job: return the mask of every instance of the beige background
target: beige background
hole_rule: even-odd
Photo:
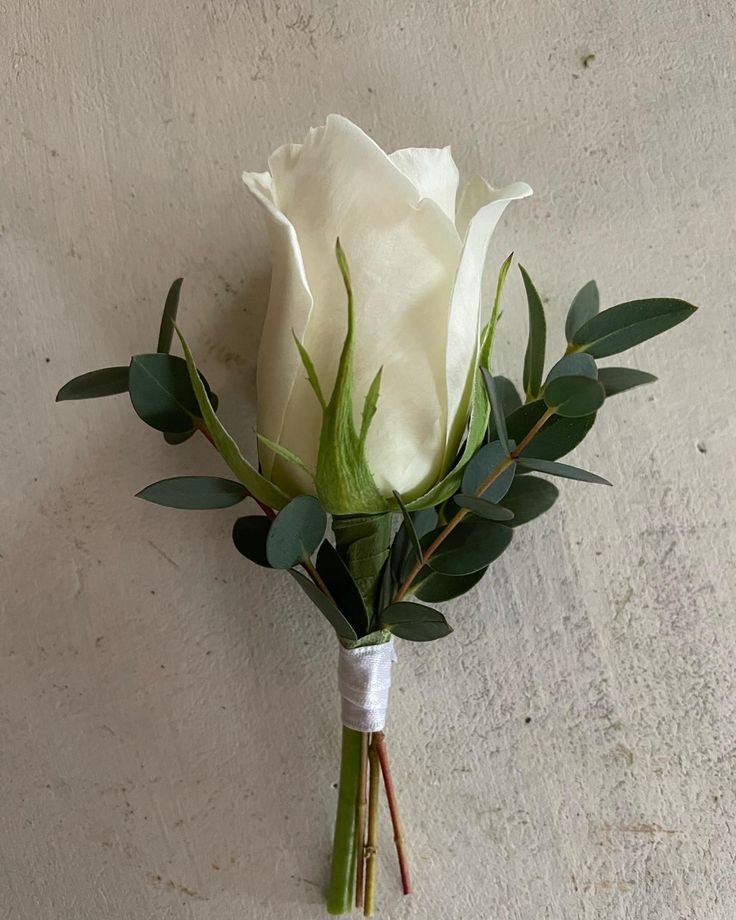
[[[2,156],[0,210],[2,468],[0,738],[0,917],[27,920],[320,918],[335,794],[338,733],[331,635],[288,580],[250,567],[228,543],[234,513],[171,512],[132,499],[139,487],[167,475],[223,469],[204,441],[174,451],[136,420],[126,399],[54,406],[54,392],[69,376],[152,349],[165,290],[177,273],[186,275],[181,319],[223,403],[224,420],[252,447],[254,362],[268,281],[267,241],[260,215],[239,181],[241,168],[262,168],[270,150],[336,111],[353,118],[386,147],[451,143],[463,171],[483,173],[497,184],[525,178],[537,195],[510,210],[494,246],[493,266],[513,247],[545,294],[557,347],[565,309],[577,287],[595,275],[607,304],[636,295],[680,295],[703,305],[697,318],[625,359],[662,377],[658,385],[612,401],[576,459],[615,480],[614,491],[568,484],[554,513],[526,529],[483,586],[447,610],[456,633],[435,646],[401,646],[389,730],[418,891],[402,903],[385,823],[380,882],[381,917],[449,920],[613,918],[730,920],[736,912],[734,813],[734,458],[733,313],[736,182],[734,99],[736,8],[728,2],[530,2],[133,2],[6,0],[2,8]],[[500,341],[517,376],[526,324],[519,279],[513,276]]]

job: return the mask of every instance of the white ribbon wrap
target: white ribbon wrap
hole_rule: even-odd
[[[388,705],[392,662],[396,659],[392,637],[387,643],[348,649],[340,646],[338,666],[338,686],[341,698],[341,716],[343,725],[356,731],[365,732],[383,731]]]

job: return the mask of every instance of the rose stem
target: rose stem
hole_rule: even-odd
[[[378,802],[380,775],[380,768],[375,736],[373,736],[368,751],[370,770],[368,814],[368,827],[366,849],[364,910],[364,916],[369,917],[374,915],[377,863],[377,856]]]
[[[409,872],[407,855],[404,846],[403,832],[399,814],[397,801],[385,743],[385,737],[383,732],[377,732],[373,736],[377,751],[392,823],[395,843],[401,878],[403,894],[408,896],[412,892]]]
[[[361,739],[359,783],[357,807],[356,839],[355,844],[357,864],[356,873],[355,908],[362,908],[364,899],[365,840],[366,814],[366,797],[368,758],[368,733],[362,732]]]
[[[361,733],[343,726],[342,735],[342,747],[338,802],[335,823],[330,880],[327,895],[327,909],[330,914],[343,914],[351,911],[353,904],[353,888],[355,877],[356,855],[355,847],[358,787],[360,764]]]
[[[450,521],[428,548],[423,553],[421,558],[414,565],[406,578],[397,591],[393,602],[399,602],[405,597],[417,575],[427,561],[464,518],[471,513],[468,509],[461,509]],[[517,446],[498,465],[489,475],[475,492],[475,496],[481,496],[490,486],[520,455],[543,426],[556,411],[549,407]]]

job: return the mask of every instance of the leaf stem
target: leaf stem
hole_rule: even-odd
[[[399,814],[397,801],[385,743],[385,737],[383,732],[376,732],[373,737],[377,751],[392,823],[395,844],[401,878],[403,894],[408,896],[412,891],[406,851],[404,845],[403,831]]]
[[[379,758],[374,734],[368,749],[368,753],[370,772],[368,810],[368,826],[366,848],[364,911],[364,916],[369,917],[374,916],[377,867],[378,798],[379,794],[380,770]]]
[[[357,858],[355,900],[355,907],[359,909],[363,907],[364,899],[365,842],[366,818],[366,796],[368,765],[368,733],[362,732],[361,736],[360,763],[358,790],[355,848]]]
[[[414,580],[422,568],[445,540],[452,532],[471,512],[467,509],[461,509],[448,523],[413,566],[403,583],[399,587],[394,598],[394,603],[401,601],[407,594]],[[479,498],[512,463],[518,459],[521,454],[546,423],[555,413],[555,409],[549,407],[515,448],[498,465],[481,484],[474,494]]]

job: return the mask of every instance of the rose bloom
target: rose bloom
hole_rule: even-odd
[[[330,397],[347,328],[346,292],[334,252],[338,236],[350,267],[355,306],[355,349],[353,375],[353,413],[358,430],[365,396],[379,368],[383,368],[377,410],[365,440],[365,458],[377,490],[384,497],[397,490],[407,502],[421,495],[442,478],[454,460],[466,429],[477,364],[481,323],[481,281],[490,237],[508,202],[532,194],[528,185],[518,182],[497,191],[480,178],[473,179],[458,196],[459,173],[448,148],[408,148],[388,154],[347,118],[330,114],[324,126],[310,130],[303,144],[281,146],[269,157],[267,173],[244,172],[243,181],[262,206],[267,219],[273,255],[271,291],[258,359],[258,432],[297,455],[311,471],[317,468],[323,410],[310,384],[293,337],[299,338],[312,361],[327,401]],[[259,448],[263,474],[290,495],[316,492],[314,483],[306,472],[262,444]],[[359,506],[327,509],[339,513],[378,510]]]

